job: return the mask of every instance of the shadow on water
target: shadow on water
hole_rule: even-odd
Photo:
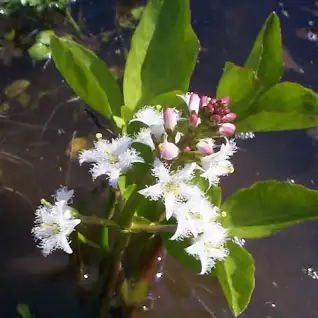
[[[17,79],[26,79],[31,82],[27,93],[34,99],[40,91],[53,93],[47,94],[39,100],[36,108],[11,105],[8,111],[0,115],[0,165],[2,190],[0,194],[0,242],[2,253],[0,280],[0,304],[2,317],[16,317],[15,307],[19,303],[28,303],[35,317],[86,317],[90,314],[82,309],[76,297],[76,285],[71,275],[66,274],[56,279],[51,279],[50,274],[67,267],[67,259],[63,253],[56,253],[44,259],[33,242],[30,232],[34,216],[34,208],[42,197],[46,197],[60,185],[67,185],[83,193],[91,183],[86,170],[78,167],[65,153],[72,136],[82,137],[93,136],[99,129],[85,111],[85,105],[79,101],[64,102],[74,97],[72,91],[65,87],[51,62],[43,71],[43,63],[39,63],[34,67],[27,57],[14,60],[9,66],[1,66],[0,91]],[[314,1],[285,1],[283,5],[273,0],[263,1],[242,0],[238,1],[201,0],[192,2],[192,13],[193,25],[201,42],[202,49],[190,87],[200,93],[213,93],[221,73],[224,62],[228,60],[242,64],[248,53],[260,27],[270,12],[276,10],[281,16],[283,39],[288,62],[285,80],[298,82],[317,91],[318,85],[316,80],[318,59],[316,43],[307,41],[297,36],[297,29],[307,28],[310,20],[316,22],[318,18],[309,9],[315,10]],[[318,223],[312,222],[295,226],[270,238],[246,243],[256,260],[256,289],[249,307],[241,317],[285,318],[318,317],[317,291],[318,282],[314,273],[318,266],[316,243],[318,239]],[[239,187],[245,187],[258,180],[273,178],[294,182],[315,188],[318,181],[318,161],[317,132],[313,130],[309,133],[303,131],[257,134],[255,139],[237,141],[241,150],[235,157],[236,173],[224,180],[224,192],[226,196]],[[214,317],[219,318],[232,317],[215,280],[198,276],[184,269],[172,259],[167,257],[160,277],[138,317]],[[84,13],[91,32],[97,34],[101,28],[112,28],[115,4],[104,1],[84,2]],[[103,46],[99,54],[111,65],[122,66],[121,51],[123,38],[116,37],[112,43]]]

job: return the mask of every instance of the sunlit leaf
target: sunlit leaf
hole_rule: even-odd
[[[303,221],[314,219],[318,218],[318,191],[309,189],[300,185],[292,184],[288,182],[272,181],[266,181],[264,182],[258,182],[249,188],[240,189],[230,196],[227,199],[222,206],[222,211],[226,211],[226,215],[222,219],[222,224],[230,230],[231,235],[244,238],[257,238],[271,235],[280,230]]]
[[[317,93],[296,83],[286,82],[282,82],[274,86],[256,100],[249,110],[249,112],[245,119],[236,121],[239,131],[245,132],[250,131],[275,131],[301,129],[318,126],[318,97]]]
[[[229,250],[229,256],[223,261],[216,264],[216,275],[223,291],[225,297],[233,314],[237,317],[238,315],[242,313],[249,303],[254,289],[255,283],[254,273],[255,271],[254,261],[252,257],[245,249],[230,241],[226,244]]]
[[[190,18],[189,1],[185,0],[150,0],[145,9],[140,22],[132,38],[130,51],[128,55],[124,77],[124,93],[125,105],[132,109],[148,102],[156,96],[163,93],[176,90],[187,91],[191,75],[196,63],[196,59],[199,47],[198,41],[191,27]]]
[[[51,30],[44,30],[40,32],[39,32],[36,37],[36,42],[41,43],[48,46],[50,45],[50,42],[51,38],[54,34],[55,33]]]
[[[250,69],[237,66],[230,62],[226,62],[223,73],[219,81],[216,93],[217,97],[229,96],[231,100],[230,105],[231,110],[237,114],[237,121],[242,118],[245,118],[245,113],[249,108],[254,99],[257,95],[261,88],[260,83],[256,76],[255,71]]]
[[[123,103],[120,89],[108,68],[103,61],[99,58],[91,51],[85,48],[79,44],[69,39],[53,36],[51,40],[52,56],[57,67],[62,74],[66,81],[75,92],[79,96],[96,111],[107,117],[111,117],[113,115],[120,116],[120,108]]]
[[[255,70],[258,78],[262,81],[263,88],[267,88],[277,83],[281,78],[284,69],[282,55],[282,50],[281,31],[279,18],[274,11],[267,19],[257,37],[252,50],[245,63],[245,67]]]

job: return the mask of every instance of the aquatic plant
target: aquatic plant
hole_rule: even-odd
[[[214,97],[188,92],[190,79],[197,60],[199,42],[191,27],[189,2],[185,0],[150,0],[134,33],[127,59],[122,88],[116,82],[108,68],[94,53],[69,38],[50,35],[50,46],[54,62],[68,84],[93,110],[111,120],[113,137],[108,141],[99,133],[93,148],[81,152],[78,159],[81,164],[89,164],[92,178],[100,181],[98,187],[104,188],[106,180],[110,190],[102,217],[98,211],[83,212],[81,204],[70,207],[67,203],[69,196],[61,200],[56,196],[56,203],[38,209],[34,233],[41,241],[40,247],[46,247],[44,254],[57,248],[70,252],[69,237],[75,226],[79,236],[72,235],[71,239],[96,247],[96,243],[79,232],[85,224],[97,224],[101,227],[100,254],[100,277],[97,285],[100,317],[107,317],[115,294],[120,296],[120,305],[132,306],[146,295],[149,281],[143,274],[142,263],[136,260],[136,279],[129,283],[125,274],[124,255],[130,248],[151,260],[161,246],[186,267],[203,275],[213,275],[218,279],[233,315],[237,316],[248,306],[255,284],[253,258],[243,246],[244,240],[269,236],[291,225],[318,217],[317,208],[318,192],[292,183],[272,180],[254,183],[251,187],[238,190],[227,198],[222,198],[219,179],[235,171],[231,159],[237,149],[233,133],[292,130],[318,126],[318,97],[316,93],[296,83],[280,82],[283,72],[281,35],[279,19],[274,12],[270,15],[260,31],[244,66],[238,66],[230,62],[226,63]],[[80,253],[74,246],[74,253]]]

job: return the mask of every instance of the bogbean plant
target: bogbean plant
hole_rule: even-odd
[[[133,35],[124,73],[123,87],[119,87],[105,64],[94,53],[68,38],[51,37],[50,44],[55,65],[74,92],[97,112],[109,119],[113,125],[113,137],[107,140],[101,133],[96,135],[96,140],[92,149],[81,151],[78,162],[90,172],[95,182],[106,181],[111,190],[103,218],[92,210],[90,215],[84,215],[72,206],[74,191],[64,188],[57,190],[52,204],[43,199],[37,211],[33,233],[45,256],[58,248],[68,253],[73,252],[70,234],[81,229],[86,224],[99,224],[103,230],[100,247],[104,252],[100,258],[99,297],[100,314],[106,316],[114,294],[120,294],[124,303],[131,304],[129,297],[134,293],[130,287],[122,294],[116,287],[124,260],[123,256],[131,246],[129,241],[147,232],[160,241],[169,254],[185,266],[202,275],[213,275],[218,279],[230,308],[236,317],[248,306],[254,287],[254,260],[244,246],[244,240],[269,236],[291,225],[317,217],[318,192],[299,185],[274,180],[258,182],[247,188],[239,189],[222,202],[222,193],[219,184],[220,179],[235,171],[231,159],[237,150],[234,133],[290,130],[312,127],[318,124],[318,99],[316,93],[295,83],[279,82],[283,73],[280,24],[276,14],[272,13],[265,22],[244,65],[240,66],[227,62],[214,96],[200,96],[194,92],[188,92],[190,78],[196,63],[199,45],[190,23],[189,0],[149,0],[137,29]],[[138,255],[147,247],[138,246]],[[117,235],[108,235],[108,227]]]

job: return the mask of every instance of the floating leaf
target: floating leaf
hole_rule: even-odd
[[[53,36],[51,40],[52,56],[57,67],[62,74],[66,81],[75,92],[80,97],[95,110],[106,117],[110,117],[113,115],[120,116],[120,108],[123,103],[120,89],[108,68],[103,61],[99,58],[91,51],[85,48],[79,44],[69,39]]]
[[[288,182],[273,181],[257,182],[249,188],[245,188],[237,191],[229,197],[222,206],[222,210],[226,212],[226,216],[222,218],[222,224],[230,230],[231,235],[244,238],[258,238],[268,236],[291,225],[304,221],[314,219],[318,217],[318,191],[309,189],[300,185],[292,184]]]
[[[82,150],[86,150],[90,148],[91,146],[91,145],[87,138],[79,137],[75,137],[77,138],[73,138],[69,144],[66,150],[66,155],[70,157],[70,159],[74,159],[73,160],[77,159],[79,154]]]
[[[282,82],[272,87],[258,98],[249,109],[249,112],[246,117],[236,121],[236,124],[239,132],[258,131],[275,131],[301,129],[318,126],[318,97],[317,93],[296,83],[286,82]]]
[[[242,247],[230,241],[226,244],[229,250],[229,256],[222,262],[218,262],[216,266],[216,274],[226,299],[232,312],[236,317],[243,312],[249,303],[254,289],[255,283],[254,273],[255,269],[253,257]]]
[[[150,0],[145,8],[142,18],[132,38],[130,51],[128,55],[124,77],[124,93],[125,105],[132,109],[148,102],[156,96],[163,93],[176,90],[187,91],[191,75],[196,63],[196,60],[199,47],[198,41],[191,27],[190,18],[189,1],[181,0]]]
[[[8,86],[6,87],[4,92],[8,99],[9,98],[14,98],[21,94],[29,87],[30,83],[28,80],[20,79],[22,80],[17,80],[12,83]]]

